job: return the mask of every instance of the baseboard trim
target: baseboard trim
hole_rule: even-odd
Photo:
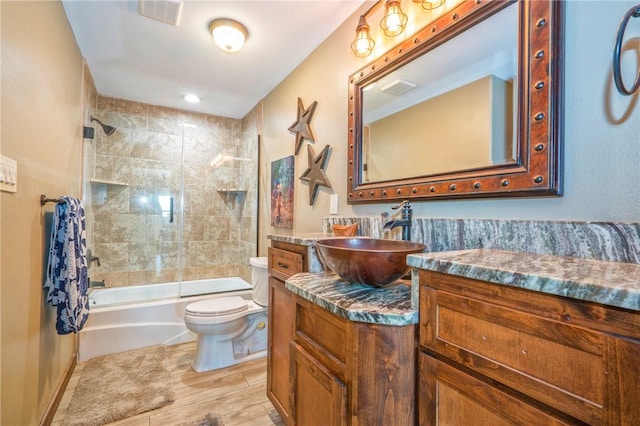
[[[74,354],[66,368],[62,377],[39,423],[40,426],[50,426],[52,423],[61,400],[77,364],[77,353]]]

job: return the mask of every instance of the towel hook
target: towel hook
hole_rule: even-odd
[[[631,88],[628,90],[623,81],[620,68],[621,62],[620,56],[622,43],[627,25],[631,17],[640,17],[640,3],[627,11],[620,24],[613,56],[613,73],[616,86],[619,92],[624,95],[629,96],[633,94],[640,88],[640,66],[639,68],[637,76]]]

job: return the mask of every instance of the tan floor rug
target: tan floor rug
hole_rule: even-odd
[[[102,425],[165,406],[173,402],[175,397],[172,387],[168,361],[165,346],[160,345],[136,350],[93,358],[87,361],[82,372],[63,421],[63,425],[70,426],[80,425],[85,426]]]

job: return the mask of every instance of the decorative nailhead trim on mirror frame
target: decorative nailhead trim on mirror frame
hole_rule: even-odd
[[[519,97],[517,130],[519,157],[517,163],[458,172],[398,180],[362,183],[361,157],[362,119],[362,87],[377,78],[399,67],[513,3],[511,0],[492,0],[479,2],[463,2],[367,65],[350,76],[348,98],[348,158],[347,193],[363,193],[358,197],[348,196],[348,203],[382,202],[400,199],[430,200],[428,199],[562,195],[562,125],[563,116],[562,79],[563,17],[565,4],[564,0],[522,0],[517,2],[520,32],[518,87],[523,88]]]

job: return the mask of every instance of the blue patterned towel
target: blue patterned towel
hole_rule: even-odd
[[[56,327],[58,334],[76,333],[81,330],[88,317],[89,312],[88,295],[88,285],[84,211],[81,201],[71,197],[62,197],[57,204],[53,219],[50,242],[46,279],[44,286],[47,293],[46,301],[57,307],[57,316]]]

